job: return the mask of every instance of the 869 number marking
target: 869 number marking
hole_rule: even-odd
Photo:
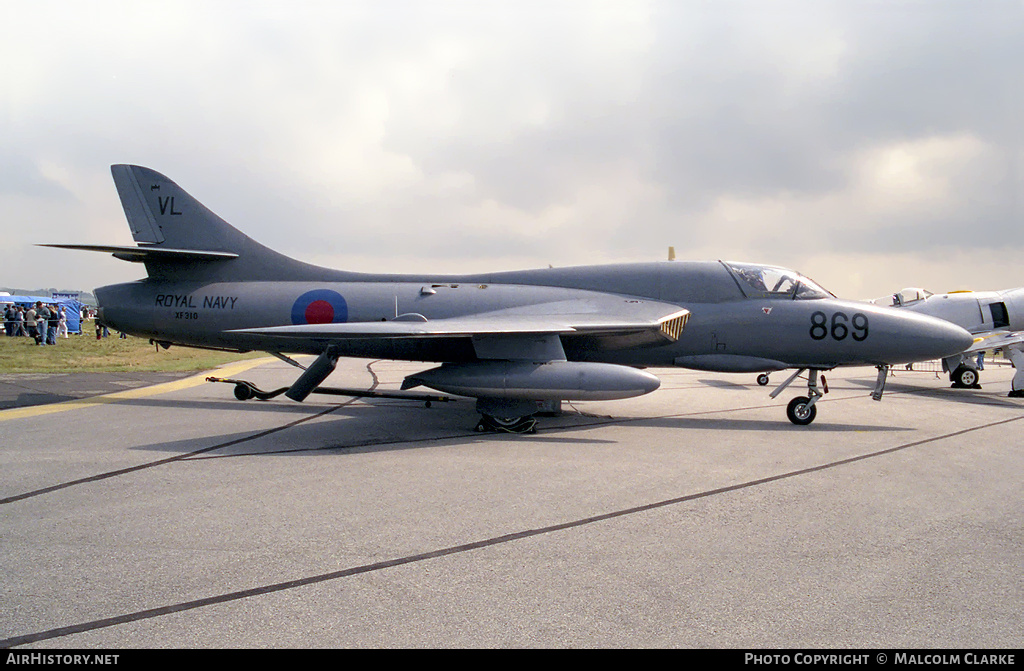
[[[816,311],[811,316],[811,326],[809,332],[811,338],[815,340],[823,340],[830,336],[838,342],[850,337],[859,342],[865,340],[869,334],[869,321],[867,315],[857,312],[850,317],[845,313],[840,311],[832,314],[831,319],[823,311]]]

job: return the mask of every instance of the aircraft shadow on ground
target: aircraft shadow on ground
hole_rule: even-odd
[[[990,390],[985,389],[984,385],[979,389],[943,387],[926,387],[904,382],[896,382],[890,379],[886,384],[885,393],[904,393],[951,402],[970,404],[990,405],[1002,407],[1020,407],[1021,403],[1007,396],[1008,388],[1000,388],[999,383],[993,383]],[[854,383],[868,387],[874,387],[873,382],[855,380]]]
[[[770,432],[785,431],[797,433],[810,432],[820,433],[839,432],[894,432],[913,431],[913,428],[888,425],[846,424],[825,419],[819,419],[811,425],[797,426],[783,419],[777,420],[765,420],[701,417],[656,417],[654,418],[629,420],[629,424],[638,426],[677,429],[681,431],[696,430],[745,431]]]
[[[4,402],[0,402],[0,410],[5,410],[15,408],[25,408],[77,400],[83,397],[74,395],[43,392],[23,392],[10,401]]]
[[[572,411],[558,417],[542,418],[543,426],[538,434],[479,434],[473,430],[479,418],[470,399],[460,399],[426,408],[420,401],[374,399],[356,403],[332,405],[295,404],[288,402],[228,401],[218,402],[147,398],[118,401],[139,408],[155,408],[266,413],[283,413],[296,416],[293,421],[262,428],[135,446],[129,449],[185,454],[214,447],[192,459],[230,456],[321,452],[329,454],[345,451],[389,450],[422,448],[435,441],[475,442],[489,439],[588,444],[616,442],[599,438],[576,438],[564,435],[565,430],[593,427],[595,419]]]
[[[300,415],[314,415],[335,406],[331,404],[303,404],[286,401],[261,401],[255,400],[239,401],[229,397],[219,400],[196,400],[176,399],[153,396],[141,398],[111,400],[106,402],[145,408],[159,408],[204,411],[231,412],[237,413],[246,412],[279,413]]]
[[[840,423],[824,421],[805,427],[794,426],[783,420],[740,419],[721,417],[619,417],[588,414],[569,409],[559,416],[539,418],[537,434],[479,434],[472,430],[479,419],[471,399],[460,399],[427,408],[419,401],[375,399],[355,403],[304,405],[289,403],[227,400],[220,402],[151,398],[118,401],[139,408],[160,408],[190,410],[277,413],[294,416],[294,420],[268,427],[134,446],[132,450],[184,454],[204,450],[190,459],[236,456],[283,455],[316,452],[328,455],[346,451],[380,451],[424,448],[441,441],[450,444],[494,441],[585,445],[612,444],[620,441],[591,434],[584,438],[574,434],[608,425],[669,428],[681,431],[699,430],[762,432],[793,431],[817,433],[907,431],[912,429],[901,427]]]
[[[698,382],[704,385],[718,388],[734,390],[751,390],[752,385],[746,383],[734,382],[729,380],[717,379],[699,379]]]

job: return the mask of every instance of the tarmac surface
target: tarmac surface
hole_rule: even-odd
[[[87,398],[128,389],[134,389],[183,378],[193,374],[176,372],[152,373],[130,372],[111,372],[107,373],[49,373],[27,374],[0,374],[0,410],[18,407],[26,407],[56,403],[76,399]]]
[[[472,400],[426,404],[408,400],[314,396],[306,401],[235,401],[231,385],[206,383],[200,375],[66,402],[0,410],[0,648],[213,648],[404,647],[1019,648],[1024,636],[1024,449],[1024,400],[1007,398],[1011,368],[983,371],[981,390],[955,390],[933,373],[896,371],[881,402],[872,401],[873,368],[832,372],[814,424],[799,428],[785,420],[785,403],[804,391],[796,384],[773,401],[751,376],[658,369],[662,389],[634,400],[565,404],[562,416],[542,418],[536,435],[478,434]],[[424,368],[417,364],[343,360],[328,385],[397,390],[404,375]],[[275,359],[226,366],[212,375],[247,379],[266,390],[290,384],[297,371]]]

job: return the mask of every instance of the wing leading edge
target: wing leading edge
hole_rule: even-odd
[[[493,359],[536,358],[552,360],[565,359],[556,337],[589,337],[610,348],[616,348],[615,342],[628,342],[629,346],[666,344],[678,340],[689,317],[690,312],[673,305],[644,301],[636,316],[607,315],[592,312],[572,314],[562,303],[556,312],[545,312],[543,305],[529,311],[519,308],[467,316],[428,320],[333,323],[238,329],[235,333],[332,342],[381,339],[398,340],[416,340],[438,338],[470,338],[479,357]],[[537,342],[547,343],[538,349]]]
[[[975,340],[973,345],[963,352],[963,354],[969,354],[976,353],[980,351],[998,349],[1024,342],[1024,332],[1017,332],[1000,330],[980,333],[975,334]]]

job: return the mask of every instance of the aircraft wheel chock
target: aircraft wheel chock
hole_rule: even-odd
[[[808,425],[815,419],[816,413],[816,407],[809,404],[810,399],[807,397],[796,397],[790,401],[787,407],[787,417],[794,425]]]

